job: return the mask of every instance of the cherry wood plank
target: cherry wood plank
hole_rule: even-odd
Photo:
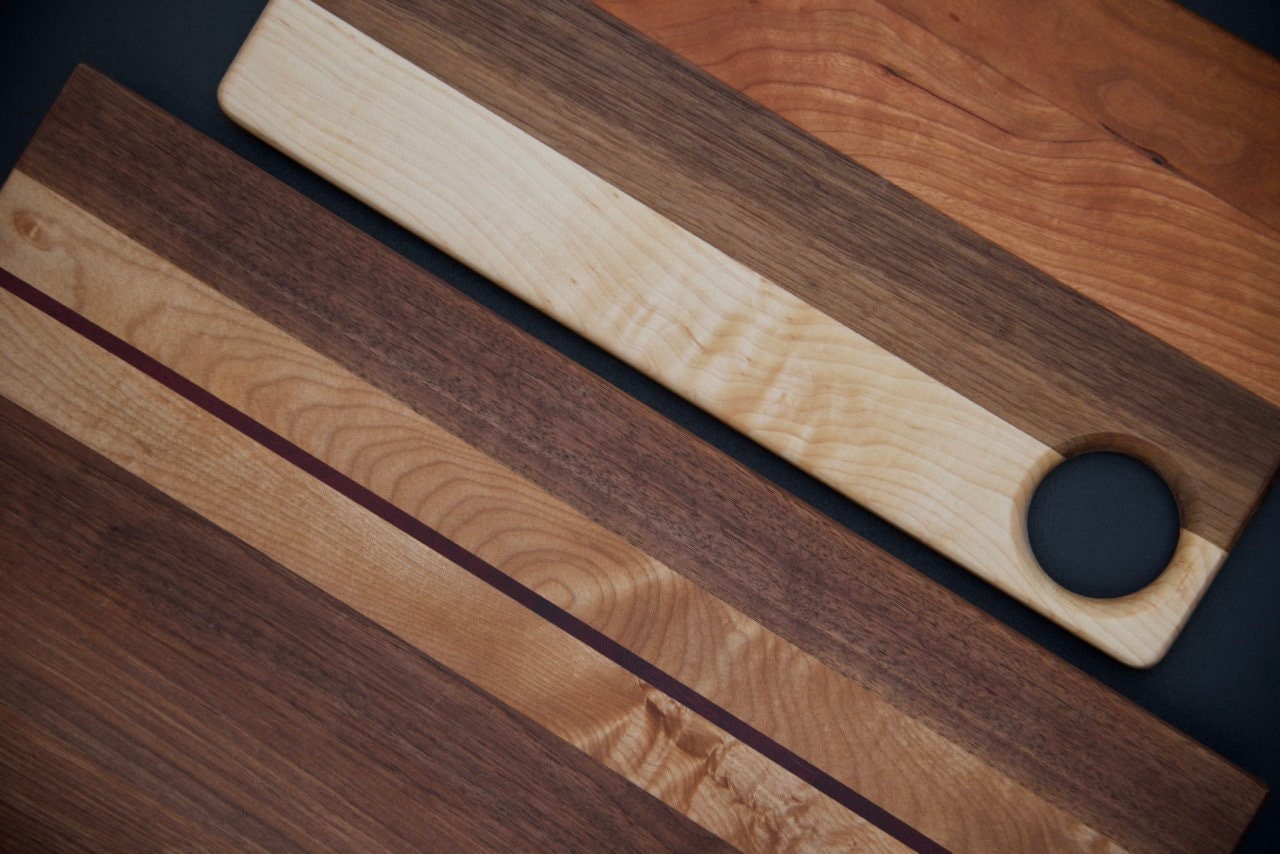
[[[56,107],[23,162],[67,199],[386,391],[717,596],[1008,776],[1129,847],[1230,846],[1257,805],[1258,785],[1190,741],[686,435],[560,357],[512,330],[455,293],[154,109],[87,72],[80,73]],[[426,643],[403,597],[374,597],[363,604]],[[58,231],[9,215],[17,238],[31,245],[57,246]],[[82,140],[112,138],[111,152],[92,152]],[[297,483],[284,495],[310,491]],[[50,252],[54,269],[65,252]]]
[[[788,219],[766,204],[749,216],[715,216],[728,196],[708,190],[724,176],[704,175],[672,218],[696,208],[744,240],[763,215],[772,219],[749,250],[772,246],[767,264],[789,257],[790,290],[749,268],[474,102],[425,70],[435,63],[464,86],[477,86],[475,74],[461,81],[458,62],[419,57],[397,33],[414,32],[423,40],[505,51],[519,63],[549,41],[578,38],[621,68],[665,62],[672,77],[689,71],[663,54],[639,56],[647,44],[607,39],[628,32],[573,3],[554,13],[535,12],[544,42],[523,43],[524,27],[506,41],[449,5],[372,3],[347,10],[358,26],[302,0],[272,2],[222,86],[223,106],[248,127],[722,418],[1128,664],[1150,665],[1164,654],[1280,463],[1280,411],[989,246],[979,260],[945,239],[965,234],[878,182],[848,196],[845,209],[902,202],[902,234],[880,233],[882,256],[904,262],[897,275],[921,287],[911,300],[895,299],[853,273],[881,255],[867,245],[836,260],[814,234],[780,238],[799,221],[830,236],[834,220],[813,220],[810,201]],[[1099,446],[1134,451],[1163,471],[1182,504],[1184,531],[1172,566],[1160,580],[1130,600],[1103,603],[1072,595],[1048,581],[1031,556],[1022,523],[1027,495],[1058,453]],[[808,151],[834,174],[813,179],[824,190],[861,171],[852,163],[699,77],[696,95],[677,87],[617,124],[622,131],[656,127],[659,109],[684,109],[679,125],[692,137],[697,121],[732,108],[744,111],[722,137],[736,142],[716,159],[662,150],[622,188],[672,186],[647,179],[661,169],[716,169],[736,159],[750,182],[732,191],[733,200],[805,183],[773,172],[813,165],[784,162]],[[977,340],[970,325],[939,332],[909,313],[946,308],[945,303],[999,328],[979,361],[955,356]],[[533,123],[577,109],[588,126],[651,96],[647,89],[595,102],[581,93],[531,115]],[[1248,450],[1233,468],[1215,432],[1227,409]],[[944,370],[978,370],[983,390],[920,368],[923,346]],[[749,125],[777,150],[755,161],[737,145]],[[624,162],[645,146],[602,144],[591,150],[597,167],[614,154]],[[1045,358],[1039,369],[1002,376],[998,361]],[[866,324],[903,322],[891,342],[877,342]],[[1057,423],[1048,434],[1029,429],[1025,405]],[[848,297],[869,302],[843,318],[827,309]],[[932,246],[940,255],[910,259],[902,250]],[[580,145],[579,121],[557,144]],[[580,81],[589,90],[614,77],[601,74]],[[1006,409],[982,403],[988,394],[1003,396]],[[388,45],[407,47],[415,67]],[[1072,374],[1093,387],[1072,389]],[[1018,382],[1029,395],[1016,402]]]
[[[595,0],[600,7],[947,215],[1276,405],[1280,399],[1280,234],[1102,129],[1073,115],[914,22],[947,25],[949,4],[902,2],[904,17],[876,0],[846,0],[821,6],[789,0],[747,4],[737,0]],[[1043,13],[1044,5],[1013,4],[1016,9],[969,3],[966,12],[981,14],[965,24],[975,39],[997,38],[1009,50],[1036,51],[1036,71],[1054,75],[1086,56],[1054,28],[1052,37],[1031,38],[1015,22]],[[1092,48],[1115,38],[1110,22],[1096,21],[1097,4],[1086,4],[1084,13],[1069,12],[1072,31],[1095,25],[1103,37],[1087,39]],[[1273,125],[1252,128],[1258,139],[1280,139],[1279,112]],[[1225,86],[1232,83],[1205,76],[1191,98]],[[1231,90],[1223,104],[1250,97],[1246,88]],[[1244,67],[1269,68],[1275,63],[1253,56]],[[1173,50],[1167,43],[1150,51],[1165,60]],[[1126,54],[1128,70],[1139,70],[1139,60]]]
[[[6,847],[232,847],[245,850],[461,846],[489,850],[546,847],[706,850],[721,847],[707,832],[224,531],[12,404],[0,398],[0,562],[4,563],[0,655],[0,755],[6,782],[0,791]]]
[[[1272,227],[1280,230],[1280,62],[1204,20],[1170,0],[1144,0],[1022,3],[1015,0],[951,0],[943,4],[922,0],[884,0],[889,7],[1173,171],[1187,177]]]

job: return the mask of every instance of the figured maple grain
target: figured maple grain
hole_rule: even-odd
[[[1123,600],[1099,601],[1076,595],[1053,583],[1034,560],[1024,527],[1028,494],[1060,456],[1053,448],[910,364],[910,352],[898,356],[736,261],[310,2],[277,2],[268,8],[221,87],[223,106],[250,128],[532,303],[1127,664],[1151,665],[1164,654],[1223,561],[1222,541],[1212,542],[1202,508],[1213,488],[1196,477],[1181,479],[1186,524],[1170,567],[1153,585]],[[338,67],[347,94],[337,94],[330,78]],[[1175,452],[1174,464],[1185,471],[1187,461]]]
[[[24,156],[22,169],[87,211],[444,427],[792,643],[1113,840],[1137,850],[1229,847],[1258,804],[1258,784],[1193,742],[639,405],[336,219],[138,99],[84,70],[79,73]]]
[[[623,645],[948,847],[1058,846],[1096,834],[866,689],[845,679],[512,472],[205,287],[16,171],[0,196],[0,220],[15,224],[19,239],[0,237],[0,257],[7,268],[279,434]],[[977,823],[965,801],[919,802],[918,793],[932,786],[981,793],[981,801],[1008,809],[988,808]],[[815,717],[804,708],[840,710]]]
[[[946,214],[1276,405],[1280,396],[1280,234],[1155,162],[1149,156],[1022,86],[875,0],[843,0],[820,5],[788,0],[748,4],[735,0],[689,3],[676,0],[597,0],[597,5]],[[1056,74],[1081,56],[1058,37],[1027,39],[1014,22],[1032,14],[1029,4],[1016,4],[1017,16],[981,3],[980,21],[969,21],[975,37],[1038,51],[1036,67]],[[948,4],[903,4],[930,26],[946,26]],[[1071,11],[1072,27],[1099,26],[1110,39],[1112,28],[1091,19],[1096,5],[1087,3],[1083,22]],[[1271,126],[1251,128],[1264,138],[1280,138],[1280,117]],[[1197,90],[1233,84],[1216,78],[1203,78]],[[1246,93],[1232,90],[1227,97],[1245,99]]]
[[[1280,62],[1200,18],[1171,0],[1043,0],[1039,2],[968,0],[883,0],[885,5],[1177,173],[1184,175],[1277,230],[1280,224]]]
[[[719,840],[548,733],[536,727],[286,570],[8,401],[0,400],[0,655],[0,836],[7,850],[152,849],[320,850],[455,845],[477,850],[567,846],[636,850],[716,848]]]
[[[865,845],[878,850],[896,850],[895,843],[859,817],[530,610],[392,525],[34,308],[7,291],[0,296],[0,322],[4,335],[0,393],[184,504],[399,637],[737,847],[763,851],[801,842],[821,846]]]

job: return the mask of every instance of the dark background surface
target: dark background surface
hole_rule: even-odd
[[[1273,488],[1166,660],[1147,671],[1122,666],[651,382],[315,176],[232,124],[219,110],[214,97],[217,85],[266,0],[0,0],[0,175],[7,175],[77,62],[91,64],[475,298],[842,523],[1262,779],[1273,789],[1280,789],[1280,489]],[[1124,465],[1105,460],[1078,467],[1084,472],[1039,498],[1032,524],[1043,561],[1068,573],[1076,565],[1082,582],[1104,590],[1151,571],[1152,557],[1137,559],[1177,525],[1160,483],[1130,478]],[[1280,0],[1187,0],[1186,6],[1273,54],[1280,55]],[[1273,795],[1241,847],[1246,852],[1280,851],[1280,804]]]

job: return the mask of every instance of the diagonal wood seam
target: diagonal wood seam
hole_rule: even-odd
[[[876,0],[844,0],[818,8],[795,2],[748,5],[726,0],[690,4],[660,0],[594,0],[597,5],[908,192],[1263,397],[1280,405],[1280,354],[1273,345],[1280,322],[1280,234],[1040,96]]]
[[[224,80],[219,97],[229,115],[353,194],[460,258],[545,311],[1032,607],[1128,664],[1146,666],[1162,658],[1223,561],[1224,550],[1184,527],[1174,560],[1158,581],[1131,596],[1109,601],[1086,599],[1055,585],[1036,564],[1025,533],[1025,508],[1031,489],[1061,457],[1056,451],[755,273],[461,94],[341,19],[305,0],[273,0]],[[384,139],[412,139],[435,160],[360,149],[341,130],[353,116]],[[486,221],[535,223],[528,234],[485,225]],[[448,172],[449,181],[439,181],[432,170]]]
[[[506,572],[823,769],[944,843],[1015,832],[1043,840],[1094,839],[1098,835],[879,697],[838,674],[417,414],[267,324],[18,171],[0,196],[0,221],[14,224],[0,236],[0,257],[14,272],[123,338]],[[964,802],[920,804],[919,792],[935,790],[982,792],[1015,814],[979,830]],[[841,710],[822,727],[809,727],[797,701]],[[983,844],[1009,844],[1009,838],[996,836]],[[329,591],[349,601],[341,585]]]
[[[0,393],[198,512],[269,557],[365,615],[716,834],[749,851],[805,844],[890,851],[904,849],[864,820],[554,626],[202,410],[85,340],[6,290],[0,294],[0,325],[5,326],[1,350]]]
[[[0,303],[10,303],[15,310],[15,341],[26,336],[14,350],[21,353],[23,343],[32,349],[54,342],[56,356],[57,337],[70,335],[72,349],[78,352],[58,367],[71,373],[60,375],[56,371],[40,373],[34,381],[53,381],[42,389],[65,419],[69,413],[81,414],[83,399],[75,400],[77,391],[92,395],[92,388],[66,390],[85,378],[75,373],[85,355],[100,358],[101,364],[89,366],[89,373],[104,367],[137,370],[117,377],[111,392],[121,392],[127,397],[108,400],[119,410],[138,416],[130,407],[151,405],[156,410],[156,400],[178,403],[184,411],[194,413],[206,430],[198,434],[183,432],[188,425],[163,420],[158,433],[143,430],[128,435],[117,431],[110,435],[126,439],[144,437],[139,449],[125,448],[124,459],[135,459],[130,450],[147,456],[152,464],[174,463],[166,443],[186,441],[205,450],[211,447],[209,425],[225,436],[212,435],[214,447],[221,438],[248,448],[250,455],[265,451],[270,462],[294,466],[283,470],[315,479],[310,485],[340,501],[344,499],[410,538],[414,546],[425,546],[435,562],[463,570],[588,648],[587,653],[605,659],[605,665],[618,665],[624,675],[638,677],[637,682],[646,693],[643,719],[658,733],[637,733],[635,715],[628,721],[608,719],[599,722],[609,736],[620,734],[636,744],[645,744],[644,767],[639,775],[652,783],[656,777],[664,777],[670,785],[663,788],[663,797],[678,799],[687,812],[691,798],[710,780],[711,806],[726,814],[714,817],[723,825],[727,814],[732,823],[741,824],[741,817],[733,814],[745,803],[748,813],[764,811],[764,825],[769,829],[767,843],[750,835],[749,842],[773,848],[778,836],[813,836],[813,825],[800,822],[800,828],[778,831],[789,823],[786,815],[780,815],[768,806],[760,811],[759,804],[744,798],[742,784],[746,781],[738,778],[744,766],[749,772],[754,764],[770,767],[765,761],[773,759],[783,791],[766,782],[761,788],[766,805],[786,796],[789,804],[809,816],[815,798],[828,794],[825,789],[808,798],[804,779],[798,787],[784,761],[752,750],[745,766],[726,763],[724,754],[745,744],[720,732],[715,720],[728,718],[703,698],[691,696],[692,704],[676,699],[691,693],[668,676],[624,652],[609,649],[607,640],[393,506],[387,504],[347,478],[107,331],[0,268],[0,287],[6,292],[0,295]],[[894,837],[911,843],[914,850],[938,851],[938,846],[873,805],[870,811],[858,805],[851,816],[835,810],[831,834],[852,832],[858,844],[877,843],[876,827],[893,833]],[[228,504],[249,513],[257,512],[251,501],[245,501],[243,495],[258,494],[257,481],[237,481],[242,487],[237,494],[225,495],[225,488],[217,493]],[[203,470],[207,476],[210,462],[216,467],[219,461],[185,457],[179,458],[186,476]],[[94,435],[112,418],[97,408],[88,429]],[[310,518],[323,522],[330,517],[325,508],[302,503],[311,512]],[[687,767],[676,769],[662,755],[674,749]],[[297,523],[294,517],[257,514],[269,522]],[[249,472],[233,472],[233,476],[252,478],[262,471],[262,465]],[[875,827],[864,827],[857,819],[873,815]],[[284,493],[280,489],[268,490],[268,498],[279,499]],[[287,495],[284,503],[297,503],[298,490]],[[322,535],[314,535],[321,545],[333,549]],[[601,761],[607,764],[619,758],[611,753]],[[607,746],[612,751],[619,739],[610,738]],[[740,722],[728,720],[735,730],[741,730]],[[756,746],[759,737],[746,744],[747,750]],[[311,581],[307,566],[299,573]],[[815,815],[822,816],[823,805],[818,803]],[[147,397],[160,386],[159,397]],[[123,425],[138,430],[136,422]],[[35,403],[36,408],[46,402],[43,398]],[[318,554],[310,555],[313,560],[323,560]],[[403,597],[403,584],[397,592]],[[77,422],[76,427],[84,427],[84,422]]]
[[[0,713],[1,808],[8,849],[27,850],[38,840],[79,839],[83,848],[207,851],[539,850],[727,851],[730,846],[570,744],[485,694],[394,635],[70,437],[0,395]],[[197,404],[210,403],[207,393],[197,390],[0,268],[0,285]]]

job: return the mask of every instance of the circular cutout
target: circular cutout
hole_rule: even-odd
[[[1090,452],[1069,458],[1047,474],[1033,493],[1028,510],[1027,525],[1032,550],[1043,569],[1054,581],[1074,593],[1095,598],[1112,598],[1136,592],[1154,580],[1168,565],[1177,544],[1180,524],[1177,504],[1169,487],[1153,469],[1134,457],[1115,452]]]

